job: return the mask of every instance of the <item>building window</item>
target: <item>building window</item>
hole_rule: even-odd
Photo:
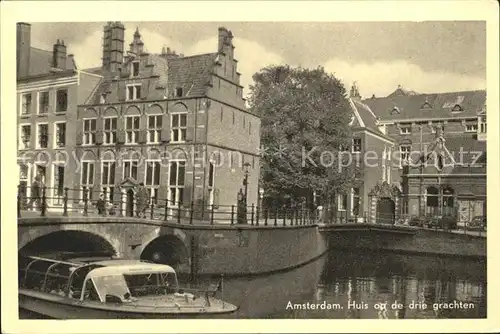
[[[55,123],[55,147],[57,148],[61,148],[65,147],[66,143],[66,123]]]
[[[400,133],[403,134],[411,134],[411,126],[404,126],[400,127]]]
[[[168,190],[169,195],[168,197],[170,205],[174,206],[178,205],[178,202],[182,201],[184,192],[185,168],[186,161],[171,161],[169,165],[169,192]]]
[[[486,133],[487,131],[487,124],[488,123],[485,122],[481,123],[480,132],[482,133]]]
[[[20,187],[19,191],[23,203],[25,206],[28,202],[28,197],[30,194],[30,189],[27,187],[31,184],[29,174],[29,165],[27,164],[21,163],[20,165],[19,163],[20,175],[19,173]]]
[[[157,204],[158,198],[158,191],[160,184],[160,161],[146,161],[146,175],[145,186],[148,191],[151,201],[155,204]]]
[[[106,93],[104,93],[100,95],[100,104],[105,104],[106,102]]]
[[[346,211],[347,207],[347,194],[340,194],[337,199],[338,203],[337,202],[338,210],[339,211]]]
[[[84,119],[83,122],[83,136],[82,140],[83,144],[87,145],[91,145],[95,143],[96,137],[96,124],[97,120],[95,118],[93,119]]]
[[[140,120],[140,116],[128,116],[125,121],[126,141],[127,144],[133,144],[137,143],[139,135]]]
[[[213,163],[209,161],[208,185],[209,200],[209,204],[210,206],[214,204],[214,194],[215,188],[214,190],[215,178],[215,167]]]
[[[148,127],[147,142],[150,143],[158,143],[160,139],[160,137],[162,126],[162,115],[153,115],[148,117]]]
[[[466,127],[465,132],[477,132],[478,128],[478,125],[476,124],[467,124]]]
[[[426,216],[433,216],[438,214],[439,192],[437,188],[431,186],[426,189]]]
[[[22,95],[22,104],[21,115],[27,115],[31,114],[32,97],[31,93],[27,93]]]
[[[105,199],[109,201],[113,200],[114,191],[115,187],[115,161],[102,161],[102,180],[101,184],[102,186],[102,190],[105,195]]]
[[[48,146],[48,124],[38,124],[38,141],[37,148],[47,148]]]
[[[352,204],[351,211],[352,215],[357,216],[359,216],[360,200],[360,189],[358,188],[352,188],[351,191],[352,196],[351,198]]]
[[[411,151],[411,145],[400,145],[400,166],[402,166],[403,162],[408,162],[410,157]]]
[[[171,118],[171,122],[172,126],[171,131],[172,138],[172,142],[184,142],[186,138],[187,124],[187,112],[184,112],[180,113],[172,113]]]
[[[88,194],[87,198],[91,201],[93,197],[91,189],[92,190],[94,183],[94,162],[92,161],[82,161],[81,180],[81,184],[82,190],[88,190]],[[83,196],[82,194],[82,198],[83,200]]]
[[[47,169],[45,165],[43,164],[36,164],[36,175],[39,176],[40,176],[41,180],[42,183],[45,184],[46,178],[46,173]]]
[[[64,165],[60,164],[54,164],[53,189],[53,195],[52,204],[55,205],[62,205],[63,203],[64,191],[64,181],[65,169]]]
[[[183,88],[181,87],[177,87],[175,91],[175,96],[178,97],[182,97],[183,95]]]
[[[104,124],[103,137],[104,144],[115,144],[116,142],[117,130],[117,118],[115,117],[109,117],[111,118],[106,118],[103,120]]]
[[[38,114],[46,114],[48,113],[49,105],[49,92],[40,92],[38,95]]]
[[[138,160],[128,160],[123,162],[123,177],[126,178],[131,178],[135,180],[137,180],[138,170]]]
[[[127,90],[126,99],[127,101],[132,100],[137,100],[141,98],[141,84],[134,84],[132,85],[127,85]]]
[[[20,134],[20,149],[27,149],[31,148],[31,126],[29,125],[21,125]]]
[[[131,74],[133,77],[137,77],[139,74],[139,63],[138,61],[134,61],[133,63],[132,61],[131,67],[132,65]]]
[[[442,204],[443,210],[442,215],[455,215],[454,200],[454,191],[451,187],[447,187],[443,189],[442,196]]]
[[[388,180],[386,178],[387,176],[387,169],[385,164],[383,161],[382,170],[382,180],[383,182]]]
[[[66,89],[60,89],[62,90],[57,90],[56,97],[56,112],[59,113],[63,113],[67,112],[68,102],[68,90]]]
[[[359,138],[354,138],[353,141],[352,151],[353,153],[357,153],[361,152],[361,139]]]

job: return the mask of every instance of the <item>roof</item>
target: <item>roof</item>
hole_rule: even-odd
[[[370,109],[367,105],[357,99],[349,98],[350,104],[353,112],[355,116],[352,126],[355,127],[365,128],[370,130],[375,133],[388,139],[393,140],[393,139],[387,136],[380,130],[378,126],[378,122],[374,113]]]
[[[106,260],[102,261],[94,262],[92,264],[104,266],[103,267],[97,268],[89,272],[88,276],[89,278],[106,276],[110,276],[132,274],[142,274],[162,272],[171,273],[175,273],[175,270],[171,267],[167,265],[158,264],[154,263],[149,263],[143,262],[139,260]]]
[[[168,87],[169,95],[174,93],[176,88],[182,87],[186,96],[197,96],[206,94],[208,84],[211,83],[211,77],[215,63],[215,58],[218,53],[207,53],[209,54],[204,54],[187,57],[181,57],[173,59],[169,59],[168,64]]]
[[[475,117],[485,108],[486,102],[486,90],[478,90],[474,91],[468,91],[430,94],[404,95],[391,95],[381,98],[371,98],[361,101],[368,106],[375,115],[383,121],[398,120],[406,120],[444,118],[453,119],[451,118]]]
[[[53,51],[38,49],[39,48],[30,47],[30,52],[29,69],[28,76],[36,76],[51,73],[53,57]],[[76,70],[76,66],[73,60],[73,57],[66,57],[66,70]]]

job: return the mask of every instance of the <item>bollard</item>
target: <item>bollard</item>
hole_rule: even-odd
[[[231,225],[235,224],[234,223],[234,205],[232,205],[231,208]]]
[[[168,219],[168,199],[165,200],[164,216],[164,221],[167,221]]]
[[[283,211],[283,226],[286,226],[286,207]]]
[[[213,225],[214,223],[214,204],[212,204],[211,207],[211,213],[210,224]]]
[[[178,201],[178,206],[177,219],[177,223],[180,224],[181,222],[181,201]]]
[[[68,187],[65,187],[64,190],[63,207],[63,216],[68,216]]]
[[[268,216],[269,210],[267,207],[264,213],[264,225],[267,226],[268,224]]]
[[[195,202],[191,201],[190,206],[190,224],[193,224],[193,220],[194,208],[194,203]]]
[[[293,226],[294,220],[294,211],[295,210],[291,209],[290,220],[290,226]]]
[[[277,222],[279,211],[278,207],[275,212],[274,226],[277,226]]]
[[[88,189],[85,187],[83,191],[84,208],[83,215],[83,216],[87,216],[88,214]]]
[[[254,225],[254,204],[252,204],[251,211],[251,225]]]
[[[20,184],[16,187],[18,188],[17,197],[17,213],[18,217],[21,217],[21,196],[20,192],[21,186]]]
[[[46,186],[43,186],[42,191],[42,195],[41,212],[41,216],[45,216],[46,214]]]
[[[151,200],[150,215],[150,219],[153,220],[154,214],[154,204],[153,200]]]

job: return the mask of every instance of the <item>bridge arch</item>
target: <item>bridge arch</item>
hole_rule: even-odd
[[[169,265],[176,269],[180,267],[185,267],[189,268],[190,264],[190,257],[188,248],[181,238],[173,234],[167,234],[156,238],[147,244],[140,255],[140,260],[146,260]]]
[[[70,252],[89,253],[93,254],[97,253],[102,254],[117,255],[117,250],[107,238],[96,233],[79,230],[67,230],[55,229],[51,231],[40,229],[33,229],[38,232],[34,236],[31,232],[29,238],[22,238],[19,242],[18,251],[20,252],[37,255],[45,253]]]

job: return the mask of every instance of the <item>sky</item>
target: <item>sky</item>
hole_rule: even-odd
[[[293,66],[312,67],[322,66],[342,81],[348,90],[352,83],[356,81],[362,97],[387,96],[399,86],[421,93],[434,93],[481,89],[486,89],[486,23],[479,21],[430,21],[426,22],[125,22],[125,48],[132,40],[132,36],[138,26],[147,52],[160,53],[163,45],[187,56],[200,53],[217,52],[217,27],[224,26],[234,33],[235,57],[238,61],[238,71],[242,73],[241,84],[245,87],[244,94],[248,94],[248,87],[252,82],[252,74],[269,65],[288,64]],[[100,66],[102,53],[101,41],[104,22],[83,22],[79,23],[32,23],[31,46],[50,50],[57,39],[63,39],[68,47],[68,53],[74,54],[77,65],[80,69]]]

